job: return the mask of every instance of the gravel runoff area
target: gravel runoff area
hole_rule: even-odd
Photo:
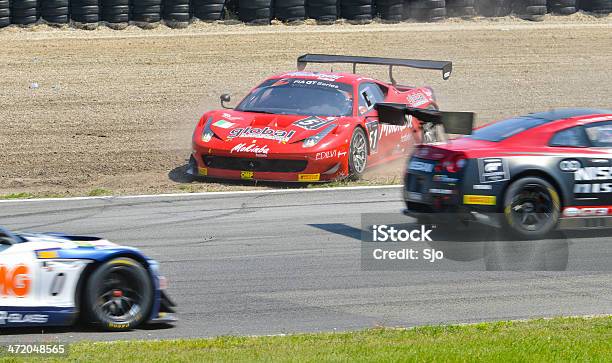
[[[190,137],[199,115],[209,109],[218,107],[218,94],[229,91],[238,99],[269,74],[295,69],[296,56],[309,52],[452,60],[455,74],[445,82],[436,71],[397,70],[396,78],[407,84],[428,84],[434,87],[443,109],[476,111],[481,123],[506,116],[566,106],[610,107],[612,76],[609,65],[612,61],[612,16],[598,18],[579,13],[567,17],[546,16],[544,22],[532,23],[513,18],[453,20],[432,24],[411,23],[389,24],[315,26],[308,23],[297,26],[276,25],[261,27],[238,25],[197,23],[186,29],[173,30],[163,26],[147,31],[134,27],[119,32],[103,27],[93,31],[51,28],[45,25],[24,29],[12,27],[0,30],[0,128],[0,195],[19,193],[24,196],[84,195],[181,192],[256,188],[252,183],[186,183],[182,174],[190,149]],[[400,182],[404,162],[399,161],[368,172],[365,184]],[[362,73],[385,79],[387,70],[380,67],[364,66],[357,69]],[[350,66],[336,66],[335,70],[349,70]]]

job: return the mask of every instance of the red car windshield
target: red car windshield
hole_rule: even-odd
[[[469,137],[474,139],[494,142],[498,142],[515,135],[548,122],[550,120],[526,116],[524,117],[520,117],[508,119],[493,123],[482,127],[473,131]]]
[[[237,111],[279,114],[287,114],[313,116],[351,116],[353,112],[353,87],[347,84],[325,80],[317,80],[294,78],[279,79],[269,80],[263,83],[246,97],[236,108]]]

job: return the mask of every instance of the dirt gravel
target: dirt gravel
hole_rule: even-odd
[[[389,24],[315,26],[310,24],[295,26],[276,25],[264,27],[200,23],[183,30],[172,30],[163,26],[147,31],[132,27],[120,32],[105,28],[89,31],[38,26],[30,29],[9,28],[0,31],[0,194],[27,192],[37,195],[66,195],[150,193],[254,188],[251,183],[186,183],[181,175],[189,153],[191,132],[199,116],[208,109],[218,107],[218,94],[231,91],[237,101],[253,86],[270,74],[294,69],[297,56],[309,52],[452,60],[455,72],[449,81],[442,81],[439,72],[398,70],[396,76],[402,83],[433,85],[443,109],[476,111],[483,122],[507,116],[557,107],[611,107],[612,93],[612,16],[597,18],[582,14],[568,17],[547,17],[544,22],[530,23],[512,18],[466,21],[452,20],[434,24],[401,23]],[[399,183],[403,161],[368,172],[366,183]],[[365,66],[359,68],[360,73],[386,79],[386,69]],[[350,70],[339,65],[335,70]]]

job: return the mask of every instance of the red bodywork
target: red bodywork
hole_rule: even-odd
[[[362,128],[368,137],[369,143],[367,163],[368,167],[406,156],[407,150],[420,142],[419,122],[415,120],[406,126],[397,126],[379,123],[376,110],[372,107],[359,106],[359,86],[364,83],[376,83],[385,94],[384,102],[404,103],[412,107],[437,108],[432,89],[428,87],[416,88],[394,85],[354,74],[341,73],[292,72],[270,77],[266,80],[300,79],[306,81],[336,82],[351,85],[353,89],[353,115],[345,117],[319,117],[300,115],[274,114],[235,111],[226,109],[207,112],[200,119],[193,135],[193,158],[196,169],[194,174],[215,178],[299,182],[330,181],[348,176],[349,144],[355,128]],[[232,137],[232,130],[248,128],[261,130],[268,128],[266,132],[290,135],[289,140],[278,140],[260,137]],[[333,124],[337,126],[315,146],[310,148],[303,147],[303,140],[318,133],[327,126]],[[211,117],[214,136],[207,141],[201,138],[206,125]],[[311,129],[300,127],[298,121],[306,119],[321,123],[321,127]]]

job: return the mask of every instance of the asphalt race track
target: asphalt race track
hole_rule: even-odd
[[[170,293],[179,305],[180,320],[175,327],[151,326],[125,333],[102,333],[87,328],[53,329],[1,330],[0,342],[47,340],[71,341],[75,340],[158,339],[228,335],[255,335],[360,329],[377,326],[401,326],[554,316],[612,314],[612,272],[374,272],[361,270],[359,237],[361,212],[399,212],[402,207],[399,187],[383,187],[344,190],[323,189],[264,193],[252,193],[71,200],[58,200],[0,203],[0,224],[12,229],[35,231],[62,231],[75,234],[96,235],[137,247],[162,263],[162,270],[170,281]]]

